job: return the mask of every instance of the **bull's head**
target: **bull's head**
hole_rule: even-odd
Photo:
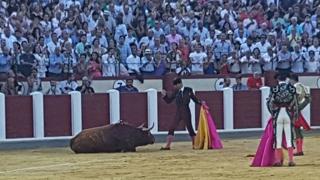
[[[142,124],[136,128],[140,131],[139,132],[140,136],[137,141],[137,145],[139,146],[142,145],[153,144],[155,142],[155,138],[154,137],[151,133],[150,130],[153,129],[154,125],[154,122],[150,128],[146,128],[145,129],[144,124]]]

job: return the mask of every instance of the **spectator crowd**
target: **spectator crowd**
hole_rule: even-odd
[[[150,75],[161,76],[169,72],[173,72],[179,75],[201,74],[260,74],[266,71],[278,71],[299,73],[308,72],[319,73],[320,65],[320,2],[313,0],[10,0],[6,1],[0,0],[0,78],[7,78],[6,87],[17,83],[14,77],[25,77],[30,84],[39,83],[40,79],[45,77],[62,78],[84,78],[84,82],[94,78],[139,75]]]

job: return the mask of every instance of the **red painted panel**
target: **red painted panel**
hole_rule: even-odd
[[[172,103],[168,104],[162,99],[162,97],[161,93],[158,93],[158,125],[159,131],[168,131],[170,127],[174,121],[176,110],[175,99]],[[176,130],[178,131],[185,130],[185,125],[184,121],[180,121],[180,122]]]
[[[133,125],[134,126],[138,126],[142,124],[143,123],[145,123],[145,127],[147,127],[148,119],[147,95],[147,94],[148,93],[120,93],[120,119]]]
[[[56,96],[52,95],[45,95],[44,98],[44,119],[45,135],[46,137],[57,136],[68,136],[72,135],[71,116],[71,96],[67,95],[60,95]]]
[[[6,96],[6,134],[7,138],[20,138],[33,137],[33,112],[32,97],[30,96]]]
[[[103,93],[99,94],[85,95],[82,96],[82,125],[83,129],[102,126],[105,125],[110,124],[109,111],[109,94]]]
[[[311,102],[311,125],[314,126],[320,126],[320,89],[312,89],[311,92],[312,101]]]
[[[251,91],[235,91],[234,94],[234,127],[235,129],[248,128],[261,128],[261,92],[258,90],[253,90]]]
[[[209,111],[215,122],[216,127],[219,129],[223,129],[224,127],[223,105],[223,92],[221,91],[198,91],[197,93],[196,91],[196,96],[200,99],[206,101],[206,102],[210,109]],[[198,126],[199,116],[200,110],[200,106],[196,106],[196,129]]]

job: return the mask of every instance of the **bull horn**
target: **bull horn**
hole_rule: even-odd
[[[144,127],[145,123],[142,123],[141,125],[136,128],[142,129]]]
[[[153,129],[154,127],[154,122],[151,127],[145,130],[149,131]]]

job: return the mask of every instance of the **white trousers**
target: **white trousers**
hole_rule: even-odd
[[[286,108],[281,108],[276,122],[276,147],[277,149],[282,148],[283,130],[285,135],[287,145],[287,149],[288,148],[292,147],[292,142],[291,121],[289,116],[286,110]]]

